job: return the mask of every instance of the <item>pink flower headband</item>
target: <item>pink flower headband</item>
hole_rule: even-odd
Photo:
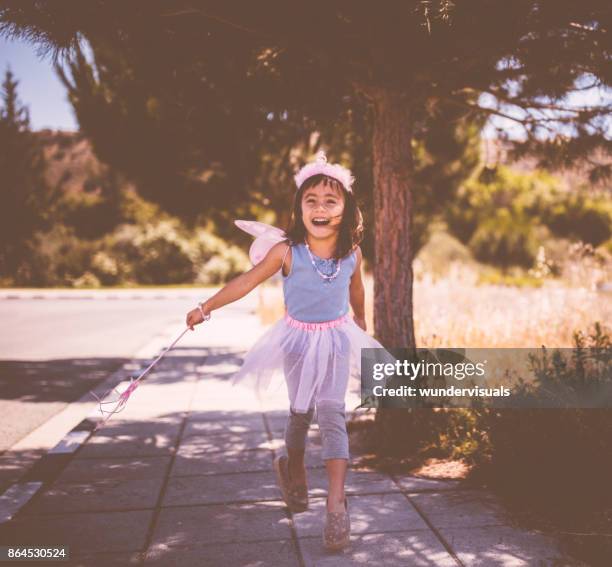
[[[344,187],[348,191],[352,193],[352,185],[355,179],[352,175],[351,171],[338,164],[331,164],[327,162],[327,158],[324,151],[320,151],[316,153],[315,161],[309,163],[302,167],[294,177],[298,189],[307,179],[315,175],[322,174],[329,176],[339,181]]]

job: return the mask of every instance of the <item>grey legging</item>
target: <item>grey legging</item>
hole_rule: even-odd
[[[344,403],[328,400],[321,400],[316,405],[316,413],[322,441],[322,460],[341,458],[349,460],[349,446],[345,415],[345,407]],[[288,449],[297,450],[305,450],[308,431],[315,412],[315,406],[306,413],[295,413],[291,407],[285,429],[285,444]]]

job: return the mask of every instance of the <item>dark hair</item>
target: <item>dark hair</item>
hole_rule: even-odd
[[[306,238],[306,230],[302,216],[302,196],[306,190],[321,183],[325,186],[329,186],[333,189],[341,192],[344,197],[344,209],[334,258],[338,259],[346,256],[360,243],[363,237],[363,218],[352,192],[347,191],[339,181],[329,176],[322,174],[318,174],[306,179],[296,192],[289,226],[286,231],[287,237],[292,245],[305,242]]]

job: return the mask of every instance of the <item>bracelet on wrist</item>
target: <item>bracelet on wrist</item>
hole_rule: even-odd
[[[205,314],[202,308],[203,303],[201,302],[198,303],[198,308],[203,318],[203,321],[206,321],[210,319],[211,317],[211,313]]]

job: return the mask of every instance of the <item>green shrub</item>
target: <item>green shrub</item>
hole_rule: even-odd
[[[192,234],[186,230],[176,220],[164,220],[154,224],[148,223],[144,226],[136,225],[122,225],[106,239],[106,250],[94,258],[94,272],[104,283],[173,284],[183,283],[218,284],[223,283],[248,268],[248,257],[238,248],[203,230],[199,230]]]
[[[538,244],[533,223],[522,214],[513,214],[509,209],[501,209],[492,213],[490,217],[481,222],[469,241],[469,247],[479,261],[500,266],[506,268],[510,266],[519,266],[527,268],[532,266],[536,256]]]
[[[250,268],[248,257],[241,249],[235,246],[228,246],[226,242],[210,233],[203,231],[198,231],[194,239],[197,252],[197,264],[196,282],[205,285],[214,285],[223,283]]]
[[[443,227],[434,227],[428,240],[425,244],[419,251],[415,260],[415,272],[419,271],[426,273],[435,278],[447,276],[452,266],[459,264],[463,266],[469,266],[476,267],[476,263],[469,249],[455,237],[446,232]]]
[[[543,221],[551,230],[555,236],[567,238],[574,240],[579,240],[597,247],[612,236],[612,205],[609,199],[601,198],[597,199],[585,197],[581,195],[565,194],[558,197],[557,201],[549,207],[543,208],[541,212]]]
[[[164,220],[156,224],[138,225],[121,225],[107,240],[109,248],[108,257],[115,262],[117,275],[122,282],[131,282],[141,284],[171,284],[192,282],[194,275],[194,267],[187,240],[182,233],[177,222]]]
[[[91,267],[93,274],[97,277],[99,282],[103,285],[117,285],[121,283],[121,275],[117,259],[111,255],[108,251],[102,249],[94,254],[91,260]]]
[[[541,205],[557,186],[556,180],[547,173],[537,172],[528,174],[515,172],[504,166],[500,166],[494,170],[489,170],[487,175],[475,175],[460,188],[457,199],[446,209],[445,218],[450,232],[470,248],[475,257],[480,261],[506,269],[510,266],[521,266],[527,268],[532,266],[537,252],[542,224],[539,215]]]
[[[487,169],[465,182],[458,192],[457,198],[446,208],[445,217],[450,233],[467,245],[478,260],[506,269],[510,266],[532,267],[538,247],[550,242],[554,238],[573,242],[580,241],[597,247],[612,237],[612,203],[607,196],[596,197],[573,193],[563,189],[560,182],[546,172],[520,173],[501,166],[493,170]],[[558,264],[553,258],[551,275],[558,274]]]
[[[96,243],[88,241],[82,241],[74,235],[74,230],[63,225],[56,225],[49,231],[36,233],[31,240],[29,252],[25,254],[13,280],[13,285],[36,286],[42,287],[49,286],[72,286],[73,282],[89,271],[92,257],[96,250]]]
[[[612,255],[612,238],[610,238],[599,246],[598,248],[598,252],[607,254]]]

